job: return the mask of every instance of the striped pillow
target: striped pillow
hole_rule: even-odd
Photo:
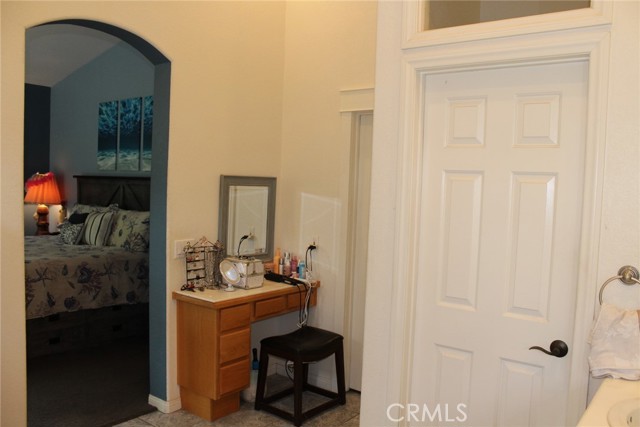
[[[111,231],[111,226],[114,213],[112,212],[93,212],[88,215],[84,225],[83,233],[83,243],[96,246],[105,246]]]

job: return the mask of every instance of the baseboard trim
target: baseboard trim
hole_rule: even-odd
[[[164,400],[152,395],[149,395],[148,402],[151,405],[157,408],[161,412],[165,413],[169,413],[174,412],[182,408],[180,397],[169,401]]]

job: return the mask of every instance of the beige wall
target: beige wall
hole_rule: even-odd
[[[292,2],[287,5],[282,140],[282,167],[278,198],[277,241],[282,248],[302,255],[315,236],[318,240],[313,256],[315,274],[323,283],[320,300],[339,301],[344,291],[344,268],[343,264],[346,236],[342,225],[346,217],[347,203],[346,183],[348,183],[350,147],[341,137],[340,90],[372,88],[374,83],[376,2]],[[316,311],[317,320],[322,326],[340,328],[343,310],[333,304],[320,304]]]
[[[343,215],[344,194],[339,182],[345,177],[348,149],[339,145],[339,90],[373,86],[376,3],[368,2],[224,2],[58,2],[2,1],[0,10],[2,59],[0,173],[0,303],[1,337],[0,362],[0,425],[26,425],[24,290],[15,284],[24,283],[24,269],[10,267],[23,265],[22,236],[23,223],[22,182],[24,56],[25,30],[34,25],[58,19],[75,18],[97,20],[121,27],[149,41],[172,62],[170,111],[167,219],[167,291],[168,401],[177,400],[178,393],[175,381],[175,310],[169,293],[180,286],[184,274],[182,262],[173,258],[173,240],[186,238],[217,237],[218,185],[219,174],[278,176],[277,245],[295,251],[307,245],[299,221],[308,222],[309,208],[301,208],[302,193],[310,195],[312,206],[328,204],[337,207],[337,215]],[[332,291],[336,253],[345,251],[339,238],[318,252],[320,257],[329,257],[328,267],[318,266],[318,273],[327,286],[322,303],[331,308],[341,296]],[[331,221],[309,228],[322,237]],[[333,309],[319,316],[321,322],[333,322]],[[242,148],[242,156],[233,155],[236,148]]]
[[[372,1],[334,1],[306,2],[294,1],[287,4],[286,17],[281,169],[281,178],[278,184],[276,243],[282,249],[303,256],[307,247],[315,236],[318,248],[313,254],[314,277],[322,281],[318,306],[312,312],[310,324],[345,333],[343,321],[345,313],[345,267],[344,263],[347,241],[346,230],[350,145],[343,138],[340,110],[340,90],[372,88],[374,84],[375,58],[375,36],[377,3]],[[330,363],[318,369],[316,380],[327,387],[335,381]],[[280,325],[280,331],[291,331],[292,323]]]
[[[168,180],[167,243],[168,250],[167,291],[179,288],[184,266],[172,257],[171,242],[177,238],[206,236],[212,239],[217,238],[218,180],[220,174],[249,174],[278,176],[280,168],[281,112],[284,51],[284,3],[274,2],[65,2],[2,2],[2,138],[0,166],[1,172],[1,259],[2,378],[1,389],[2,425],[20,426],[25,424],[24,293],[19,283],[24,283],[23,269],[9,267],[23,265],[21,230],[23,226],[22,211],[22,142],[25,28],[55,19],[74,18],[92,19],[119,26],[140,36],[157,48],[172,61]],[[177,398],[175,382],[175,344],[174,308],[168,293],[168,400]],[[242,146],[242,157],[234,155],[233,149]]]

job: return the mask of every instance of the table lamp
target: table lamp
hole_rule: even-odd
[[[34,216],[37,222],[37,228],[36,235],[44,235],[49,234],[49,226],[48,217],[49,209],[47,205],[53,205],[62,204],[62,199],[57,184],[56,179],[53,173],[49,172],[44,174],[38,173],[31,176],[25,184],[26,194],[24,199],[24,203],[37,204],[38,206]]]

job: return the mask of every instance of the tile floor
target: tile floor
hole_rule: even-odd
[[[293,424],[276,416],[263,411],[255,411],[252,403],[242,402],[239,411],[212,422],[207,421],[183,410],[167,414],[157,411],[117,425],[116,427],[247,427],[279,427],[292,426]],[[350,391],[346,393],[347,401],[345,405],[332,408],[305,422],[303,427],[332,427],[336,426],[355,427],[359,426],[360,392]],[[312,407],[321,403],[326,398],[306,391],[303,400],[303,408]],[[278,401],[277,405],[292,413],[293,406],[293,396],[288,396]],[[274,378],[272,384],[281,385],[283,382],[281,378]],[[273,387],[274,392],[277,387]]]

